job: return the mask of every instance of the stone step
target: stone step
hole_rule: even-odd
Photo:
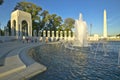
[[[47,69],[46,67],[40,64],[35,62],[36,63],[34,63],[30,65],[24,69],[22,70],[7,76],[1,79],[4,80],[25,80],[31,77],[37,75],[35,74],[39,74]]]
[[[21,42],[10,42],[7,44],[5,43],[0,45],[0,66],[4,66],[5,61],[5,57],[12,51],[18,48],[20,48],[26,44],[21,44]],[[16,46],[16,44],[17,44],[17,45]]]
[[[23,47],[24,46],[20,46],[14,49],[14,50],[9,53],[8,54],[6,57],[5,61],[4,66],[0,67],[0,78],[3,77],[7,76],[8,75],[19,71],[26,68],[26,66],[21,60],[19,57],[19,53],[20,53]]]
[[[38,46],[40,44],[29,44],[31,45],[27,45],[23,47],[19,48],[16,49],[8,54],[5,61],[5,66],[1,67],[0,68],[0,80],[19,80],[28,78],[44,71],[47,69],[45,66],[40,64],[36,62],[31,58],[27,55],[28,52],[30,48]]]
[[[17,72],[26,68],[26,67],[23,62],[19,59],[18,55],[14,55],[16,56],[7,57],[5,63],[6,61],[5,66],[0,67],[0,78],[3,77],[4,77],[10,74]]]

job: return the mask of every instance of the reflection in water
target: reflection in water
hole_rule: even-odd
[[[96,56],[96,59],[93,58],[94,54],[93,54],[89,51],[83,51],[85,52],[77,51],[72,51],[65,49],[64,48],[64,47],[59,46],[56,44],[45,44],[47,45],[43,45],[34,49],[31,50],[33,51],[29,54],[38,62],[39,62],[44,65],[48,68],[46,72],[39,74],[30,79],[31,80],[120,80],[120,68],[117,67],[117,58],[118,53],[114,52],[109,52],[109,56],[104,57],[103,54],[105,53],[101,52],[98,52]]]

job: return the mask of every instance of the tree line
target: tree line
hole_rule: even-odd
[[[56,14],[50,14],[48,10],[43,10],[42,7],[38,6],[35,4],[30,2],[23,1],[19,2],[18,2],[14,8],[13,11],[18,10],[20,10],[30,13],[32,17],[32,30],[36,30],[38,34],[39,30],[47,30],[54,31],[59,30],[57,31],[64,30],[68,30],[66,31],[71,30],[71,32],[73,27],[74,29],[74,26],[75,20],[71,18],[66,18],[64,21],[61,16],[59,16]],[[11,32],[10,23],[11,25],[10,21],[10,19],[7,24],[8,30],[9,28],[9,33]]]

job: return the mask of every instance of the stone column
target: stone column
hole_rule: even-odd
[[[28,21],[28,36],[32,37],[32,22],[30,18],[29,20],[31,21]]]
[[[20,25],[19,23],[18,30],[18,35],[20,38]]]
[[[20,24],[20,37],[22,37],[23,36],[22,25],[20,22],[19,26]]]
[[[43,33],[43,37],[46,37],[46,31],[44,29]]]
[[[16,30],[16,34],[17,40],[19,35],[18,34],[19,28],[18,19],[17,17],[16,23],[16,27],[15,32]]]
[[[67,40],[67,31],[64,31],[64,39]]]
[[[58,31],[56,31],[56,39],[60,38],[59,37]]]
[[[19,39],[22,39],[22,35],[23,37],[22,32],[22,27],[20,21],[19,23],[19,29],[18,33]]]
[[[69,33],[69,40],[71,40],[71,31],[67,32]]]
[[[52,38],[51,36],[52,40],[53,42],[55,38],[54,34],[54,31],[52,31]]]
[[[14,29],[13,20],[11,20],[11,36],[14,36]]]
[[[39,41],[42,41],[42,39],[41,35],[42,31],[40,29],[38,33]]]
[[[52,31],[52,37],[54,37],[54,31]]]
[[[45,42],[46,40],[46,31],[44,29],[43,34],[42,42]]]
[[[47,37],[50,38],[50,31],[47,31]]]
[[[25,38],[26,36],[26,26],[25,28]]]

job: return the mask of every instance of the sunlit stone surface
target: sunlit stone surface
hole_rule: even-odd
[[[12,31],[12,36],[20,37],[24,36],[28,36],[31,37],[32,35],[32,23],[31,14],[20,10],[17,10],[11,13],[11,31],[12,29],[11,33]],[[26,25],[25,28],[23,28],[22,23],[24,21],[28,22],[27,23],[27,27]],[[23,33],[24,33],[24,34],[23,35]]]

